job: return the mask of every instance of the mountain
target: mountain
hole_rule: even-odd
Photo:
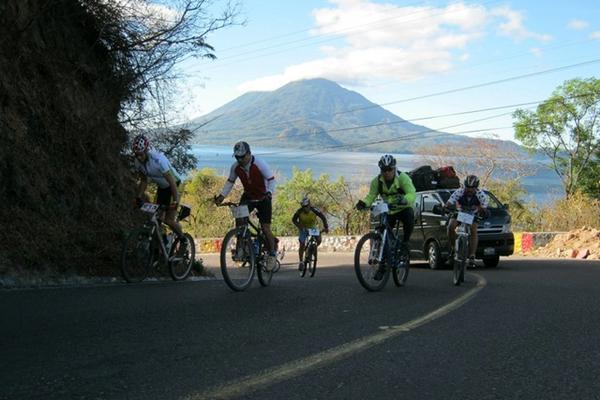
[[[246,93],[212,112],[189,122],[188,129],[197,130],[196,144],[230,144],[242,139],[257,145],[302,149],[376,151],[386,151],[400,153],[412,153],[416,148],[442,144],[459,143],[468,144],[471,139],[467,137],[434,131],[424,126],[412,124],[368,100],[359,93],[345,89],[336,83],[325,79],[312,79],[292,82],[274,91]],[[511,142],[506,142],[506,146],[518,146]]]

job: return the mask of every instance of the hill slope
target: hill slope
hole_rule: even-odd
[[[191,121],[190,128],[194,129],[206,121],[211,121],[204,127],[197,130],[196,143],[207,143],[230,144],[242,138],[256,144],[302,149],[327,148],[334,150],[386,151],[402,153],[411,153],[417,147],[425,147],[442,143],[467,143],[470,139],[466,137],[433,131],[424,126],[412,124],[368,100],[359,93],[345,89],[334,82],[324,79],[312,79],[292,82],[272,92],[253,92],[245,94],[204,116]]]

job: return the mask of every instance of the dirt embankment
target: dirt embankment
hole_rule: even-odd
[[[119,121],[120,104],[127,95],[126,76],[115,67],[115,55],[99,38],[103,28],[100,6],[92,13],[78,0],[37,1],[33,0],[3,0],[0,4],[0,183],[0,218],[3,227],[0,231],[0,274],[5,273],[8,267],[40,270],[69,271],[94,274],[113,267],[118,255],[120,229],[127,225],[131,185],[130,172],[121,151],[128,138]]]
[[[553,257],[578,258],[596,260],[600,260],[600,230],[592,228],[585,227],[580,229],[575,230],[561,234],[555,236],[553,240],[546,245],[533,251],[533,255],[545,257]]]

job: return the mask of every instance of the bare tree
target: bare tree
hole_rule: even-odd
[[[480,177],[482,184],[493,178],[504,180],[519,180],[524,177],[535,174],[537,167],[525,161],[527,153],[500,141],[493,141],[481,138],[474,138],[468,147],[461,145],[452,145],[417,149],[417,154],[421,155],[424,164],[428,164],[435,168],[447,165],[453,165],[458,175],[463,177],[469,174],[474,174]]]

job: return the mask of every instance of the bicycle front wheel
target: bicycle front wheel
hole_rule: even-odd
[[[154,260],[154,247],[152,238],[149,231],[143,228],[139,228],[132,231],[126,238],[123,243],[121,254],[121,268],[122,274],[125,280],[130,283],[135,283],[143,281],[147,276]]]
[[[464,281],[464,277],[467,255],[467,247],[466,238],[460,237],[458,240],[455,257],[453,265],[453,285],[458,286]]]
[[[173,280],[177,281],[186,279],[189,275],[191,271],[192,265],[195,259],[195,244],[191,235],[185,232],[184,236],[186,237],[187,241],[185,245],[182,244],[179,238],[176,238],[171,248],[169,256],[169,270]]]
[[[226,234],[221,247],[220,255],[221,273],[226,284],[234,291],[242,291],[249,287],[252,281],[255,271],[255,256],[251,245],[251,241],[249,237],[244,237],[238,238],[237,231],[235,227]]]
[[[359,282],[367,291],[378,291],[382,289],[388,281],[390,273],[389,269],[377,262],[376,258],[382,245],[382,240],[379,234],[373,232],[363,236],[359,241],[355,251],[354,262],[355,272]]]
[[[317,248],[316,244],[312,243],[309,247],[310,252],[309,255],[309,262],[308,266],[307,266],[310,277],[314,277],[316,271],[317,257]]]

